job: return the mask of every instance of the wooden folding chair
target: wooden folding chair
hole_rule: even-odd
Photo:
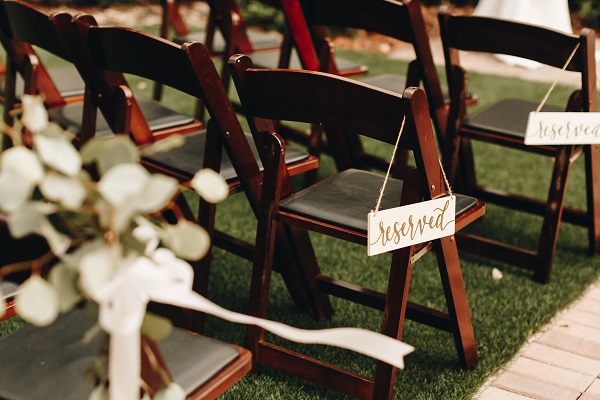
[[[581,86],[570,95],[565,108],[546,106],[541,111],[593,112],[597,110],[596,68],[595,59],[595,35],[590,29],[584,29],[579,36],[519,23],[482,17],[454,16],[445,8],[440,11],[439,19],[452,102],[446,142],[444,146],[444,162],[448,169],[448,176],[466,193],[500,205],[543,216],[543,223],[536,252],[474,235],[459,235],[461,248],[472,251],[480,255],[511,264],[533,271],[535,280],[544,283],[549,282],[561,220],[588,227],[589,250],[597,255],[600,251],[600,167],[597,145],[524,145],[524,139],[528,115],[542,103],[517,99],[503,99],[472,115],[467,115],[464,96],[467,75],[460,63],[458,50],[506,54],[523,58],[561,69],[574,51],[573,57],[565,69],[581,75]],[[484,186],[477,183],[473,151],[472,139],[553,158],[552,176],[546,200],[536,199],[527,194],[508,193],[505,189]],[[585,160],[587,210],[576,210],[564,204],[570,165],[583,153]],[[534,174],[538,171],[520,171],[526,174]]]
[[[90,63],[105,74],[123,73],[154,80],[203,101],[211,117],[207,130],[183,135],[184,145],[173,149],[143,156],[142,162],[148,169],[175,177],[184,185],[189,185],[194,174],[204,166],[220,172],[229,182],[231,193],[243,190],[254,210],[258,209],[262,176],[260,158],[262,147],[256,146],[251,136],[244,133],[206,47],[198,42],[188,42],[181,46],[155,36],[126,28],[98,26],[91,15],[76,16],[75,26],[83,47],[89,49]],[[133,105],[135,99],[126,86],[119,85],[111,88],[116,106],[107,101],[99,105],[107,120],[115,122],[115,131],[134,131],[135,115],[129,104]],[[198,214],[198,222],[207,229],[215,244],[243,257],[253,259],[253,245],[214,230],[215,206],[201,201]],[[295,276],[296,267],[292,264],[279,266],[292,297],[298,306],[305,307],[308,302],[301,284]],[[316,168],[318,160],[301,150],[291,151],[286,161],[290,166],[291,174],[297,174]],[[205,257],[196,268],[194,289],[205,296],[207,292],[210,257]],[[53,19],[61,31],[66,30],[67,19],[58,14]],[[283,239],[280,244],[280,254],[287,254],[289,245]],[[196,330],[201,329],[200,319],[192,322]],[[131,52],[131,48],[136,48],[137,52]],[[127,109],[132,111],[128,116]],[[226,151],[222,154],[223,145]],[[193,218],[190,212],[188,218]]]
[[[52,325],[45,327],[25,326],[0,339],[0,356],[6,368],[0,369],[0,397],[7,400],[26,399],[32,400],[51,399],[77,400],[88,398],[95,384],[88,374],[106,344],[101,334],[88,341],[84,340],[85,333],[93,327],[94,321],[84,309],[76,309],[60,316]],[[157,343],[142,340],[142,359],[147,367],[157,368],[157,363],[177,383],[182,387],[188,400],[214,399],[225,391],[251,370],[251,355],[249,351],[240,347],[175,328],[168,337]],[[144,374],[144,368],[141,373],[152,395],[159,389],[161,383],[151,374]],[[151,355],[159,358],[149,360],[148,350],[151,346],[154,351]]]
[[[398,173],[386,188],[382,209],[447,196],[424,91],[409,87],[402,96],[332,74],[304,71],[255,69],[247,56],[235,56],[230,59],[232,75],[250,124],[256,135],[264,135],[267,147],[251,292],[251,313],[257,316],[266,316],[274,243],[284,226],[286,232],[310,230],[362,245],[367,245],[367,214],[374,208],[384,177],[369,171],[348,169],[295,193],[289,183],[287,170],[282,161],[286,146],[276,133],[271,119],[320,124],[326,129],[330,126],[355,134],[361,134],[386,143],[395,144],[404,118],[405,120],[400,146],[413,151],[418,166],[399,180]],[[318,269],[302,271],[315,299],[322,299],[329,294],[384,311],[383,334],[401,339],[405,316],[452,333],[460,361],[464,367],[471,368],[477,363],[477,355],[458,255],[453,235],[427,243],[406,247],[393,252],[387,293],[379,293],[364,287],[327,276]],[[268,342],[260,328],[248,327],[246,346],[252,350],[255,363],[274,367],[359,398],[391,398],[396,372],[391,366],[379,363],[373,379],[351,373]],[[407,301],[412,264],[430,248],[436,253],[448,311],[445,313]],[[485,206],[475,198],[457,195],[456,226],[457,231],[483,215]],[[305,258],[316,258],[309,242],[296,249],[296,254]]]
[[[173,0],[163,0],[163,20],[161,28],[161,36],[169,39],[169,26],[174,27],[175,35],[171,39],[177,43],[182,44],[189,40],[198,41],[206,44],[213,56],[219,56],[224,60],[237,53],[251,55],[260,61],[262,67],[267,68],[286,66],[299,69],[303,67],[303,63],[295,50],[290,46],[284,45],[285,52],[280,51],[281,44],[289,42],[289,33],[285,33],[283,39],[279,39],[272,35],[253,30],[247,28],[236,0],[209,0],[210,13],[205,32],[194,32],[190,33],[180,13],[177,1]],[[345,59],[337,59],[341,74],[361,74],[367,71],[363,66]],[[227,63],[223,62],[220,73],[225,89],[229,89],[230,78]],[[161,85],[159,84],[155,86],[154,98],[160,100],[162,93]],[[280,9],[279,0],[275,1],[263,1],[265,5]],[[197,104],[196,118],[203,119],[203,114],[202,104]],[[237,102],[234,106],[239,110]]]
[[[313,1],[281,0],[282,7],[289,25],[293,44],[297,49],[303,62],[304,69],[326,72],[341,75],[336,61],[332,56],[333,50],[328,43],[326,28],[360,29],[383,35],[412,44],[416,58],[410,63],[407,74],[402,72],[363,77],[361,80],[375,86],[400,93],[408,86],[423,86],[427,94],[430,111],[439,141],[444,137],[448,108],[433,60],[426,27],[418,1],[405,2],[393,0],[380,1],[354,0]],[[362,143],[357,136],[347,136],[347,151],[325,147],[319,130],[300,131],[284,125],[278,130],[283,136],[307,145],[311,153],[317,155],[323,150],[332,153],[339,171],[349,168],[374,168],[382,170],[387,169],[387,161],[364,150]],[[254,64],[258,62],[252,56]]]
[[[36,77],[40,76],[39,68],[31,65],[25,71],[25,65],[34,63],[20,59],[19,49],[37,46],[71,63],[77,62],[76,67],[85,82],[87,93],[85,102],[63,104],[49,109],[50,118],[66,129],[70,129],[80,135],[83,142],[93,135],[104,136],[113,134],[110,124],[101,117],[96,120],[87,119],[84,124],[83,117],[84,109],[94,103],[103,101],[100,97],[105,94],[97,84],[92,84],[90,79],[86,79],[91,73],[80,68],[84,64],[78,59],[81,55],[75,52],[73,48],[67,49],[65,45],[48,15],[36,8],[24,2],[3,0],[0,4],[0,24],[7,43],[12,44],[12,55],[23,68],[21,72],[25,76],[26,85],[32,89],[28,92],[35,91],[36,85]],[[151,137],[160,137],[175,133],[184,133],[199,129],[202,124],[189,115],[176,111],[157,102],[146,99],[140,99],[134,106],[135,112],[144,115],[145,125],[135,129],[144,130],[145,134],[133,132],[133,136],[142,143],[155,140]],[[11,93],[15,93],[13,84],[17,72],[10,67],[7,72],[7,82],[11,82]],[[94,83],[101,81],[97,77]],[[44,92],[47,100],[49,95]]]

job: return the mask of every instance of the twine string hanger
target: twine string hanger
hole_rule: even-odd
[[[542,101],[537,108],[535,112],[537,113],[540,112],[540,111],[558,82],[558,81],[560,77],[557,77],[545,95]],[[580,45],[579,41],[563,66],[561,70],[565,71],[568,65],[571,61],[575,55]]]
[[[406,114],[403,118],[402,122],[397,138],[392,154],[392,155],[384,180],[380,189],[379,194],[374,212],[375,216],[379,210],[384,193],[395,157],[399,144],[404,128],[406,120]],[[448,180],[442,165],[441,161],[438,155],[438,162],[440,166],[441,171],[444,182],[450,196],[452,196],[452,191]]]

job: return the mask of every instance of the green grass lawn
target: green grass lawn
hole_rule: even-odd
[[[460,369],[451,334],[407,321],[402,339],[417,349],[405,359],[406,369],[399,372],[394,397],[400,399],[469,399],[485,381],[512,358],[527,338],[544,326],[557,312],[575,300],[600,274],[600,258],[589,255],[587,248],[587,233],[583,228],[564,223],[561,228],[551,281],[547,286],[533,282],[530,273],[492,261],[477,258],[461,252],[461,261],[480,360],[475,370],[467,371]],[[476,143],[476,159],[481,181],[544,198],[550,180],[550,161],[543,158]],[[327,274],[367,285],[376,290],[385,290],[390,258],[388,254],[367,259],[365,248],[314,234],[312,238],[321,267]],[[279,276],[273,276],[269,317],[298,327],[317,328],[352,326],[378,330],[382,319],[382,313],[333,298],[335,313],[331,321],[316,322],[310,314],[296,310]],[[262,368],[256,373],[250,374],[223,395],[223,399],[341,399],[342,395],[267,368]],[[232,310],[247,312],[251,263],[216,248],[212,267],[210,285],[210,298],[217,303]],[[488,205],[486,215],[471,228],[476,231],[534,249],[541,226],[541,218]],[[511,78],[474,74],[470,76],[470,89],[481,98],[478,108],[508,93],[540,101],[550,84],[531,83]],[[435,258],[429,254],[414,266],[409,299],[434,307],[443,307],[444,301]],[[243,195],[235,195],[218,206],[216,228],[250,240],[254,239],[256,222]],[[375,363],[370,359],[350,352],[329,347],[286,343],[287,346],[364,374],[373,374]],[[341,55],[368,64],[372,73],[406,71],[406,63],[368,54],[340,51]],[[244,327],[209,317],[206,334],[237,344],[243,344]],[[585,201],[583,159],[573,165],[567,200],[567,204],[583,206]],[[190,99],[168,92],[168,103],[187,110],[192,110]],[[562,104],[557,99],[566,98],[569,88],[557,86],[548,102]],[[320,173],[322,177],[334,172],[333,163],[328,157],[323,157]],[[0,324],[0,335],[12,331],[18,321],[14,320]],[[492,280],[492,268],[499,268],[505,274],[501,281]],[[138,92],[151,93],[151,88],[135,82],[134,87]],[[391,155],[391,149],[383,146],[373,149],[384,155]],[[198,201],[191,192],[188,197],[191,202]]]

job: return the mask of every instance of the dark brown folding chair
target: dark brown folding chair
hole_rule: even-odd
[[[29,67],[25,70],[27,62],[21,60],[22,54],[19,49],[26,49],[33,45],[41,48],[71,63],[75,61],[73,49],[66,49],[47,14],[29,4],[19,1],[2,1],[0,20],[2,35],[8,44],[12,44],[11,55],[19,65],[23,65],[22,73],[27,84],[34,92],[36,87],[35,78],[40,75],[38,68]],[[160,137],[175,133],[183,133],[199,129],[202,124],[189,115],[176,111],[157,102],[146,99],[138,99],[138,103],[134,104],[134,113],[144,114],[145,126],[136,126],[142,133],[132,132],[139,144],[154,140],[154,137]],[[66,129],[72,130],[80,135],[83,141],[94,135],[102,136],[113,134],[108,122],[101,117],[96,120],[87,119],[88,126],[83,124],[84,105],[103,101],[96,96],[104,94],[96,85],[90,85],[90,81],[85,79],[86,75],[81,73],[81,69],[77,66],[78,70],[86,82],[86,90],[93,91],[87,95],[87,101],[59,105],[49,109],[50,118]],[[10,68],[7,72],[7,82],[14,82],[16,71]],[[47,100],[49,94],[43,91]]]
[[[258,210],[261,177],[260,146],[256,146],[251,136],[244,133],[206,47],[198,42],[189,42],[182,45],[131,29],[115,27],[99,27],[91,15],[76,16],[75,25],[81,40],[81,47],[89,50],[89,62],[105,76],[123,73],[154,80],[203,101],[211,117],[207,130],[184,135],[185,144],[181,147],[144,156],[142,161],[148,169],[176,177],[183,185],[188,185],[195,173],[204,166],[220,172],[230,183],[230,192],[244,191],[253,209]],[[243,257],[253,259],[253,245],[214,230],[215,207],[201,200],[198,216],[198,222],[208,230],[215,244]],[[130,126],[133,132],[134,112],[129,116],[126,112],[135,99],[126,86],[119,85],[111,88],[109,92],[122,107],[116,107],[107,101],[98,105],[108,121],[114,121],[116,132],[127,132]],[[289,290],[297,305],[302,307],[308,304],[299,282],[294,275],[296,270],[293,264],[286,266],[281,264],[280,269]],[[315,168],[318,164],[317,159],[300,150],[294,150],[286,159],[290,166],[291,174],[298,174]],[[202,294],[207,293],[210,257],[206,257],[197,266],[194,290]],[[70,23],[59,14],[53,17],[60,31],[67,30]],[[286,254],[288,245],[283,239],[280,244],[281,254]],[[198,320],[192,322],[198,331],[202,325]],[[137,52],[131,52],[131,48],[136,48]],[[226,151],[221,154],[223,145]],[[190,212],[188,218],[193,218]],[[163,60],[164,64],[156,61]]]
[[[285,52],[280,51],[282,40],[271,34],[261,32],[247,28],[236,0],[208,0],[210,12],[205,32],[190,32],[187,27],[180,13],[179,4],[174,0],[166,0],[162,1],[163,9],[163,20],[161,30],[161,36],[169,39],[169,27],[173,27],[175,34],[171,39],[177,43],[182,44],[190,40],[205,43],[213,55],[226,60],[235,53],[251,55],[260,62],[262,67],[269,68],[284,66],[300,69],[304,63],[300,58],[297,52],[290,46],[284,45]],[[345,75],[365,73],[366,69],[359,64],[343,59],[337,59],[340,73]],[[220,73],[225,89],[229,89],[230,77],[226,62],[223,63]],[[277,9],[281,8],[279,0],[262,2],[266,5]],[[154,96],[157,100],[161,98],[162,90],[159,83],[155,88]],[[196,115],[200,120],[203,116],[202,105],[198,103]],[[283,39],[284,44],[289,42],[289,33],[285,32]],[[238,107],[237,103],[233,105]]]
[[[535,280],[544,283],[549,281],[561,220],[588,227],[589,250],[597,255],[600,251],[600,168],[597,145],[540,145],[530,146],[523,144],[529,112],[534,111],[542,101],[534,102],[521,99],[503,99],[472,115],[467,115],[464,97],[467,76],[460,63],[459,50],[505,54],[520,57],[561,69],[575,50],[574,56],[565,69],[581,76],[581,86],[570,95],[565,108],[546,106],[541,111],[593,112],[597,110],[596,68],[595,59],[595,35],[590,29],[584,29],[579,36],[519,23],[481,17],[453,16],[446,8],[439,13],[439,19],[446,60],[446,67],[452,102],[446,142],[444,146],[444,160],[448,173],[463,192],[503,206],[543,216],[543,223],[537,249],[533,251],[473,235],[459,235],[461,248],[533,271]],[[500,188],[477,184],[473,151],[472,139],[553,158],[552,176],[547,199],[533,199],[528,193],[514,194]],[[577,210],[564,205],[567,184],[571,163],[583,153],[585,160],[587,210]],[[538,171],[522,171],[522,173],[534,174]]]
[[[0,398],[8,400],[25,399],[35,400],[48,399],[83,399],[89,397],[95,383],[88,375],[106,343],[102,335],[98,335],[91,340],[84,340],[84,336],[94,323],[89,313],[82,309],[76,309],[60,316],[51,326],[41,327],[26,325],[0,339],[0,356],[5,364],[11,367],[0,369]],[[183,388],[188,400],[214,399],[225,391],[251,370],[251,353],[246,349],[217,340],[175,328],[168,337],[157,343],[142,340],[142,358],[143,366],[142,375],[151,396],[157,391],[162,383],[153,373],[143,373],[151,367],[157,370],[159,364],[169,377]],[[153,353],[147,352],[152,347]]]
[[[331,55],[333,50],[324,39],[327,35],[326,28],[359,29],[384,35],[413,45],[415,59],[410,63],[407,74],[402,71],[360,78],[364,82],[399,93],[409,86],[423,86],[427,94],[430,111],[439,141],[443,139],[448,108],[432,57],[426,26],[418,1],[405,2],[393,0],[378,1],[354,0],[310,1],[280,0],[289,26],[293,45],[297,48],[305,69],[322,71],[340,75],[340,71],[335,59]],[[348,136],[347,151],[330,148],[322,149],[332,153],[339,170],[350,168],[374,168],[382,170],[387,169],[387,161],[365,151],[361,142],[357,136]],[[277,131],[285,137],[307,144],[312,154],[319,154],[324,143],[318,138],[319,130],[302,131],[295,129],[287,129],[285,124]],[[252,57],[255,64],[259,63]]]
[[[418,168],[401,177],[397,175],[386,188],[382,209],[447,196],[424,92],[420,89],[410,88],[400,95],[331,74],[307,71],[254,69],[248,56],[235,56],[230,59],[232,75],[250,124],[255,134],[264,136],[267,146],[251,293],[251,313],[257,316],[266,316],[274,244],[281,231],[276,230],[283,225],[286,231],[305,229],[363,245],[367,244],[367,214],[374,208],[384,177],[369,171],[350,169],[332,176],[298,192],[293,191],[288,181],[287,169],[282,162],[285,146],[280,136],[276,134],[272,120],[294,121],[332,126],[350,133],[364,135],[389,144],[395,144],[404,118],[405,122],[400,145],[413,151]],[[302,271],[315,299],[325,298],[329,294],[384,311],[383,334],[401,339],[405,316],[452,333],[460,361],[465,368],[472,368],[478,360],[461,270],[454,235],[393,251],[387,294],[327,276],[319,270]],[[255,363],[271,366],[333,388],[341,392],[360,398],[391,398],[396,369],[386,364],[378,364],[374,379],[356,375],[268,342],[260,328],[248,327],[246,347],[252,350]],[[436,252],[448,313],[407,302],[408,289],[413,263],[430,248]],[[459,230],[484,214],[485,206],[475,198],[457,195],[456,225]],[[315,258],[310,242],[297,249],[297,255],[307,258]]]

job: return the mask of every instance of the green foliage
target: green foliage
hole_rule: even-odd
[[[594,28],[600,28],[600,2],[597,0],[569,0],[569,8],[574,11],[580,13],[583,18]]]

